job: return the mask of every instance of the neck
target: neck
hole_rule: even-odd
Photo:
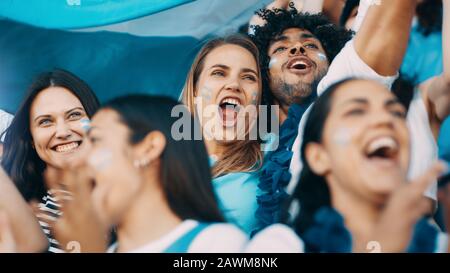
[[[288,115],[289,105],[285,105],[280,103],[279,101],[275,100],[274,99],[274,104],[278,106],[279,106],[277,113],[280,125],[287,119]]]
[[[381,212],[381,209],[366,199],[355,194],[347,189],[340,188],[340,182],[334,181],[328,185],[330,185],[331,198],[332,206],[343,216],[346,227],[350,232],[352,236],[352,244],[353,252],[363,252],[367,251],[367,245],[371,240],[372,234]]]
[[[121,221],[118,226],[117,235],[119,244],[118,252],[126,252],[131,251],[148,243],[156,240],[163,236],[179,225],[182,221],[170,208],[159,185],[159,181],[147,181],[152,177],[146,177],[145,188],[140,193],[126,213],[125,217]],[[157,224],[154,223],[157,218]]]
[[[226,147],[223,145],[214,140],[205,140],[206,147],[207,149],[208,155],[214,155],[218,157],[220,157],[225,151]]]

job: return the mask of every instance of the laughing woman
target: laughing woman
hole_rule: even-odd
[[[196,57],[187,78],[183,96],[184,102],[192,113],[200,120],[210,159],[212,163],[213,185],[219,200],[221,209],[228,221],[236,224],[249,234],[260,227],[254,215],[257,208],[256,197],[258,193],[258,171],[262,162],[262,154],[259,141],[256,137],[252,137],[252,130],[256,129],[255,123],[257,110],[261,94],[261,80],[257,47],[248,39],[241,36],[231,36],[224,38],[217,38],[207,43]],[[246,111],[249,115],[246,123]]]
[[[410,137],[406,121],[406,111],[403,105],[384,87],[372,81],[350,79],[337,83],[329,88],[316,102],[312,108],[306,124],[301,152],[304,167],[297,187],[293,194],[287,215],[288,222],[303,241],[301,241],[285,226],[279,224],[271,226],[256,235],[246,250],[252,252],[270,251],[275,252],[385,252],[447,252],[448,236],[442,233],[424,216],[429,212],[429,202],[422,195],[427,188],[446,168],[441,164],[435,163],[424,176],[408,183],[407,178],[410,154]]]
[[[46,187],[43,181],[43,173],[46,168],[64,168],[70,165],[76,165],[83,153],[87,151],[89,147],[83,140],[84,134],[83,121],[91,118],[99,106],[98,99],[88,85],[74,75],[64,70],[55,70],[38,76],[32,84],[27,95],[22,103],[5,135],[3,159],[1,163],[6,172],[14,182],[26,200],[42,200],[40,207],[41,213],[37,215],[44,230],[50,241],[50,252],[58,251],[59,247],[56,241],[52,239],[46,222],[53,219],[44,219],[48,213],[57,216],[59,206]]]

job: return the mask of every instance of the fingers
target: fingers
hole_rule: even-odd
[[[430,167],[427,171],[427,172],[417,179],[416,179],[411,183],[411,187],[412,187],[416,190],[418,194],[423,194],[430,185],[443,173],[447,171],[447,166],[444,162],[438,161]]]

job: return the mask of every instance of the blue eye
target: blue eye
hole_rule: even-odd
[[[214,76],[218,76],[222,77],[226,75],[225,74],[224,72],[219,70],[216,70],[212,72],[211,75]]]
[[[69,119],[77,119],[81,117],[82,115],[82,113],[78,112],[72,112],[71,114],[70,112]]]
[[[51,120],[49,119],[41,119],[38,123],[39,126],[47,126],[51,124]]]
[[[246,75],[242,77],[244,78],[243,79],[249,80],[255,82],[257,79],[252,75]]]
[[[282,46],[278,47],[273,51],[273,54],[281,52],[287,49],[286,47]]]
[[[308,48],[318,49],[318,46],[314,44],[308,44],[304,46]]]

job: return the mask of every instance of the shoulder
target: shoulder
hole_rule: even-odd
[[[279,224],[275,224],[268,227],[257,234],[255,236],[249,243],[246,248],[244,252],[251,253],[304,253],[304,243],[296,234],[292,229],[285,225]]]
[[[248,242],[248,238],[246,234],[234,225],[225,223],[215,223],[217,224],[212,224],[207,227],[200,233],[196,237],[189,248],[188,252],[216,253],[220,252],[225,253],[238,253],[243,252],[245,247]]]

